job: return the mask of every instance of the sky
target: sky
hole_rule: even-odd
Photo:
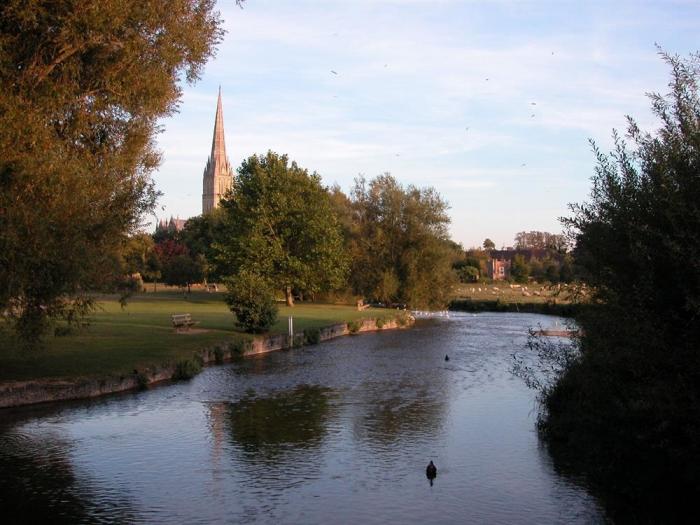
[[[609,151],[612,129],[626,130],[626,114],[634,117],[643,129],[652,130],[658,125],[649,109],[648,92],[668,92],[669,68],[658,55],[657,44],[668,52],[685,56],[699,50],[700,1],[674,1],[362,0],[247,0],[242,10],[231,0],[218,2],[227,33],[196,85],[185,85],[179,113],[163,121],[158,141],[164,159],[154,178],[161,195],[157,218],[194,216],[201,213],[202,175],[211,147],[217,92],[221,85],[228,158],[234,168],[246,157],[272,150],[321,175],[325,185],[339,184],[346,193],[360,174],[370,178],[389,171],[401,184],[435,188],[450,205],[452,239],[466,247],[480,245],[487,236],[499,247],[512,245],[515,234],[522,230],[562,231],[558,218],[569,214],[568,204],[587,200],[595,164],[589,139]]]

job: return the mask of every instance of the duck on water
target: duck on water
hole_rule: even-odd
[[[431,487],[433,484],[433,480],[436,478],[437,474],[437,469],[432,460],[431,460],[427,466],[426,469],[426,477],[429,479]]]

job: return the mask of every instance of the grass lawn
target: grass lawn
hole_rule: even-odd
[[[7,334],[0,333],[0,381],[48,378],[69,378],[129,374],[134,370],[190,358],[193,352],[222,341],[252,337],[236,330],[234,317],[223,301],[223,294],[194,291],[187,298],[177,291],[161,291],[142,294],[131,298],[123,310],[115,297],[101,297],[98,310],[91,318],[90,326],[84,330],[62,337],[48,336],[42,349],[29,351],[18,349]],[[280,305],[278,320],[271,333],[287,333],[287,316],[293,315],[295,333],[311,327],[321,327],[340,322],[372,317],[392,317],[394,312],[390,310],[371,310],[360,312],[353,306],[303,303],[291,308]],[[194,321],[198,321],[196,333],[178,334],[172,329],[170,314],[190,313]]]

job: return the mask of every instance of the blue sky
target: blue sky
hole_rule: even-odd
[[[561,231],[558,217],[567,214],[567,204],[586,200],[595,162],[587,139],[592,138],[605,149],[609,148],[611,129],[625,129],[625,115],[633,115],[645,129],[655,126],[645,92],[667,92],[668,68],[657,55],[656,42],[669,52],[684,55],[699,50],[700,2],[547,1],[353,0],[248,0],[243,11],[230,0],[218,2],[228,33],[197,85],[185,87],[179,113],[164,121],[159,141],[164,160],[154,179],[162,194],[158,217],[189,217],[201,213],[202,173],[210,151],[218,85],[222,87],[227,149],[231,164],[237,167],[246,156],[271,150],[286,154],[311,171],[317,171],[328,186],[336,182],[347,192],[360,173],[369,178],[388,171],[404,184],[435,187],[450,204],[452,238],[469,248],[489,236],[498,246],[511,245],[516,232],[523,230]]]

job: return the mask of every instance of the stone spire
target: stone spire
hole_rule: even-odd
[[[221,89],[219,86],[219,91],[217,105],[211,153],[203,174],[203,183],[202,212],[206,213],[217,207],[221,199],[224,195],[232,186],[233,179],[232,172],[226,153],[224,131],[223,115],[221,93]]]

